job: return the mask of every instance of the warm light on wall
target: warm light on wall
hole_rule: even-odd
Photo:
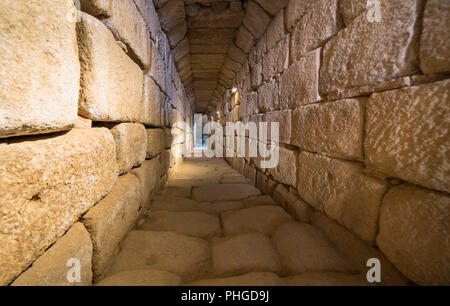
[[[235,93],[237,92],[237,88],[235,86],[234,89],[233,87],[231,91],[233,95]]]

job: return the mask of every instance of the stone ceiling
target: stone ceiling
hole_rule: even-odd
[[[220,97],[226,89],[231,88],[235,74],[246,60],[248,53],[254,44],[264,33],[268,25],[277,12],[287,4],[288,0],[228,0],[224,1],[210,0],[154,0],[163,30],[166,34],[175,57],[176,66],[182,80],[188,96],[196,112],[205,112],[209,104],[214,103],[214,97]]]

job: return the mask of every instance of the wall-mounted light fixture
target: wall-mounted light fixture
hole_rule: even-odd
[[[238,89],[235,87],[234,86],[231,90],[231,93],[234,94],[236,93]]]

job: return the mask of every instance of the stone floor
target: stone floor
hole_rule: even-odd
[[[220,159],[191,159],[185,161],[171,177],[165,189],[153,202],[149,211],[134,230],[130,232],[121,244],[119,253],[112,263],[106,277],[96,285],[186,285],[190,286],[205,285],[232,286],[323,285],[368,285],[364,275],[359,274],[351,262],[346,258],[317,230],[309,224],[297,222],[268,196],[261,194],[259,190],[249,184],[248,180]]]

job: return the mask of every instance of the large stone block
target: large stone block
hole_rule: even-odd
[[[142,99],[141,108],[141,122],[149,126],[156,127],[160,127],[164,124],[161,119],[161,113],[163,108],[164,98],[163,94],[158,86],[152,78],[148,76],[144,76],[144,91]]]
[[[286,27],[289,32],[292,32],[297,22],[303,17],[310,6],[315,3],[315,0],[290,0],[286,7],[285,15],[285,19]]]
[[[156,41],[158,33],[162,30],[161,29],[159,19],[157,14],[156,9],[152,0],[134,0],[138,9],[142,15],[147,25],[147,27],[150,33],[151,38]]]
[[[380,217],[380,231],[377,242],[381,250],[398,269],[406,276],[419,285],[450,285],[450,242],[448,238],[450,234],[450,197],[446,194],[436,192],[406,184],[391,189],[383,200]]]
[[[141,184],[138,178],[132,174],[127,174],[123,176],[120,176],[116,184],[108,195],[88,212],[81,220],[89,232],[91,236],[94,248],[93,257],[93,263],[94,279],[98,280],[102,278],[106,270],[109,266],[119,244],[123,238],[132,228],[137,218],[142,202],[142,195]]]
[[[142,203],[143,208],[146,209],[148,208],[153,197],[158,191],[157,189],[160,178],[160,171],[161,166],[160,161],[160,156],[151,160],[145,161],[141,167],[132,170],[132,173],[140,180],[143,198]]]
[[[75,8],[71,2],[63,1],[56,2],[47,0],[38,2],[5,0],[0,2],[0,40],[2,45],[0,55],[0,138],[22,135],[46,133],[71,129],[77,123],[77,107],[79,91],[79,80],[80,76],[77,52],[75,25]]]
[[[368,244],[373,244],[377,230],[377,224],[381,202],[383,196],[387,187],[384,182],[366,175],[363,168],[356,164],[328,158],[323,156],[305,152],[301,152],[299,156],[298,169],[298,182],[297,189],[300,196],[307,202],[319,211],[323,212],[332,219],[343,225],[359,237]]]
[[[236,34],[236,46],[238,47],[246,53],[249,53],[251,49],[254,45],[256,41],[252,34],[250,33],[246,27],[242,25]]]
[[[421,13],[423,0],[405,0],[403,1],[381,1],[382,18],[381,22],[370,22],[365,14],[359,15],[348,27],[341,31],[326,44],[323,53],[323,61],[320,78],[320,92],[327,93],[341,91],[347,88],[357,87],[386,81],[404,76],[411,75],[419,71],[418,49],[419,35],[419,17]]]
[[[141,103],[143,88],[143,75],[138,65],[133,62],[123,51],[116,42],[110,31],[97,19],[81,12],[81,19],[77,26],[80,63],[81,61],[81,85],[82,89],[79,104],[79,113],[86,118],[96,121],[138,121],[141,116]]]
[[[92,256],[93,246],[89,234],[83,225],[78,222],[71,227],[64,236],[57,240],[55,244],[50,247],[46,252],[33,263],[31,267],[19,276],[11,285],[14,286],[88,286],[92,284]],[[68,277],[71,267],[67,265],[70,259],[74,259],[79,260],[80,266],[80,281],[69,282]]]
[[[421,68],[424,73],[430,73],[450,72],[450,39],[448,30],[450,27],[450,2],[441,0],[430,0],[426,2],[425,11],[423,19],[423,29],[420,44],[420,56]]]
[[[274,110],[279,109],[279,96],[278,83],[273,79],[258,88],[257,93],[259,110],[263,113]]]
[[[81,10],[93,16],[108,16],[111,12],[111,0],[80,0]]]
[[[305,14],[297,24],[292,33],[290,58],[292,62],[306,55],[310,51],[323,46],[327,40],[336,34],[340,30],[342,26],[340,21],[340,17],[337,12],[337,0],[318,0],[308,8]]]
[[[117,172],[115,160],[115,144],[110,131],[104,128],[74,129],[65,134],[52,137],[39,137],[0,144],[0,201],[1,227],[0,240],[2,247],[0,251],[0,283],[4,285],[8,283],[28,266],[67,230],[73,222],[108,193],[117,179]]]
[[[124,43],[127,47],[127,53],[143,70],[147,70],[149,68],[151,61],[151,45],[150,36],[145,22],[142,16],[139,12],[135,4],[132,0],[122,0],[120,1],[111,1],[109,18],[102,20],[105,24],[113,33],[116,39]]]
[[[271,0],[256,0],[267,12],[273,16],[273,15],[277,14],[277,12],[286,6],[289,1],[290,0],[279,0],[275,1]]]
[[[274,180],[287,185],[292,186],[296,186],[297,180],[297,159],[298,153],[295,151],[281,147],[279,147],[279,161],[275,168],[267,168],[268,172],[273,176]]]
[[[360,15],[368,10],[368,6],[369,2],[366,0],[341,0],[343,1],[339,1],[339,11],[342,16],[344,23],[346,26],[350,25],[353,20]]]
[[[317,211],[311,214],[311,224],[323,232],[332,243],[345,255],[354,263],[360,272],[365,273],[368,271],[367,264],[368,260],[372,258],[376,258],[380,260],[381,266],[381,285],[406,285],[409,283],[405,276],[404,276],[399,272],[379,249],[368,245],[361,240],[342,226]]]
[[[278,42],[285,37],[285,18],[284,20],[285,11],[281,10],[274,18],[270,24],[267,29],[266,36],[266,42],[267,50],[269,50],[273,48],[276,44]]]
[[[263,59],[263,67],[262,72],[263,80],[267,80],[280,74],[285,71],[288,67],[289,63],[289,34],[276,44],[277,45],[267,53]]]
[[[365,110],[364,109],[364,101],[356,99],[349,99],[325,103],[302,106],[293,111],[292,116],[292,127],[291,131],[292,135],[291,144],[295,145],[305,150],[312,152],[318,152],[329,156],[347,159],[363,160],[363,145],[364,123]]]
[[[321,52],[319,48],[310,52],[305,56],[294,62],[283,74],[280,78],[280,105],[284,108],[294,108],[298,106],[312,103],[320,100],[318,89],[319,84],[320,54]]]
[[[256,39],[259,39],[264,33],[271,20],[270,16],[254,1],[249,1],[245,16],[243,20],[243,24]]]
[[[145,128],[142,124],[136,123],[121,123],[111,129],[111,133],[113,134],[116,145],[117,163],[120,174],[126,173],[134,167],[139,166],[145,161],[147,146],[147,136]]]
[[[165,148],[165,135],[166,135],[163,129],[146,129],[147,137],[147,147],[146,158],[149,159],[153,158],[160,154]]]
[[[433,189],[450,192],[450,182],[449,177],[450,169],[448,149],[450,145],[450,140],[448,136],[449,125],[447,119],[450,112],[450,106],[448,102],[450,98],[450,80],[430,84],[373,94],[369,100],[367,106],[366,136],[365,145],[366,162],[368,166],[387,175],[395,177]]]

